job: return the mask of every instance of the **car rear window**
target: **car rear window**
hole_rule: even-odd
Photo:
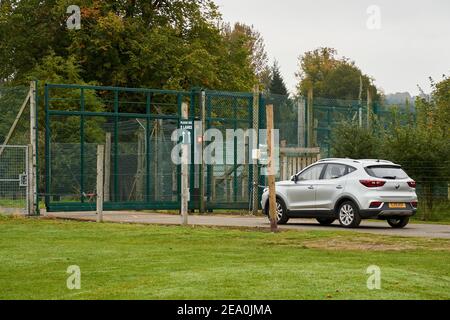
[[[366,172],[371,176],[379,178],[390,179],[404,179],[408,177],[407,175],[400,166],[384,165],[379,165],[375,166],[369,166],[365,168]]]

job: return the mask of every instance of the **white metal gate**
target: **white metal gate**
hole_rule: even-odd
[[[29,169],[28,160],[28,146],[18,146],[8,145],[6,146],[0,145],[0,208],[5,208],[21,209],[28,213],[28,201],[29,197],[28,178]]]

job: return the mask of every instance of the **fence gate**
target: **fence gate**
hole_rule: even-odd
[[[28,198],[28,148],[27,146],[14,146],[10,145],[4,146],[0,146],[0,207],[7,209],[10,208],[27,210]]]

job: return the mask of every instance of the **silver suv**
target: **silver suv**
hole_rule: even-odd
[[[276,182],[276,205],[278,224],[286,224],[290,218],[316,218],[321,225],[329,225],[337,219],[343,227],[356,227],[360,224],[361,219],[374,218],[386,220],[392,228],[402,228],[408,224],[410,216],[415,215],[417,208],[417,196],[415,192],[416,183],[404,172],[400,166],[389,161],[369,159],[359,160],[334,158],[321,160],[307,167],[292,177],[290,181]],[[269,210],[268,187],[263,192],[261,205],[267,215]]]

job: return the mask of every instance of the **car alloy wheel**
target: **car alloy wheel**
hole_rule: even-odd
[[[340,209],[339,216],[341,223],[345,226],[350,226],[354,220],[355,219],[355,215],[353,207],[349,204],[344,204]]]
[[[343,203],[342,203],[338,211],[339,223],[340,221],[341,226],[348,228],[353,228],[358,227],[361,221],[361,218],[359,214],[359,210],[355,203],[351,201],[347,201]]]
[[[280,202],[277,201],[276,203],[276,207],[277,221],[278,222],[282,219],[283,215],[283,208]]]
[[[281,199],[277,198],[276,201],[275,211],[276,215],[277,223],[280,224],[285,224],[288,222],[289,218],[287,213],[287,209],[284,203]],[[269,203],[267,202],[265,209],[265,211],[267,215],[269,218],[270,220],[269,213]]]

